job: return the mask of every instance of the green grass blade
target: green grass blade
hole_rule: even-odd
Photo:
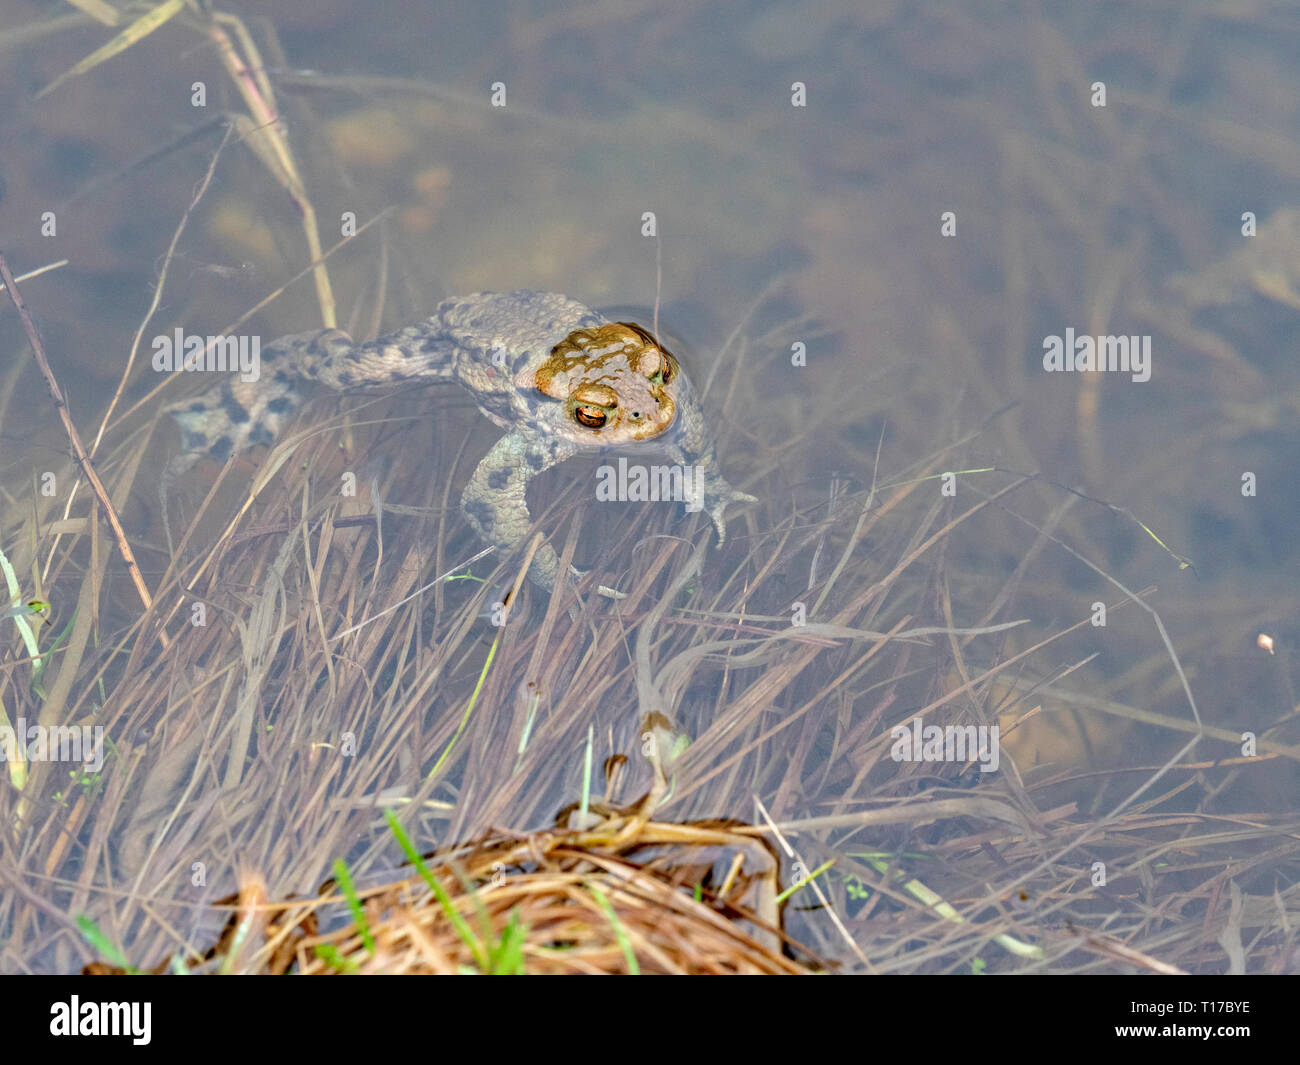
[[[488,954],[463,917],[452,903],[445,890],[430,871],[392,811],[385,809],[384,815],[389,827],[409,860],[415,867],[439,903],[444,913],[453,926],[458,936],[470,951],[482,971],[488,971],[489,963]]]
[[[628,975],[640,975],[639,965],[629,937],[608,898],[598,886],[590,882],[585,885],[601,908],[614,931],[616,939],[623,954]]]
[[[92,919],[84,915],[78,915],[77,924],[82,934],[100,956],[106,958],[114,965],[125,970],[132,975],[139,975],[138,970],[131,966],[119,949],[105,936]]]
[[[355,924],[367,951],[373,956],[375,948],[374,942],[362,904],[346,864],[339,858],[334,863],[335,878],[348,903]]]

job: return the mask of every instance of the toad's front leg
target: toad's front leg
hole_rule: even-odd
[[[668,453],[673,462],[693,473],[686,481],[688,486],[687,510],[703,510],[710,518],[717,532],[719,546],[726,541],[725,509],[729,504],[757,502],[755,497],[734,488],[721,474],[713,444],[704,436],[692,440],[689,436],[684,444],[667,448]]]
[[[500,438],[475,469],[462,495],[462,507],[471,524],[482,538],[506,552],[513,552],[523,545],[532,523],[526,500],[526,487],[531,478],[571,456],[578,450],[574,443],[517,429]],[[537,585],[548,591],[555,586],[560,568],[559,558],[551,546],[543,543],[533,557],[528,576]]]

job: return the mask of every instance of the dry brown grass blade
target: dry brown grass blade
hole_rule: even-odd
[[[216,12],[207,30],[221,60],[249,110],[253,128],[247,132],[250,146],[292,197],[301,215],[310,258],[315,265],[313,273],[324,328],[333,328],[337,325],[336,306],[328,273],[325,267],[315,210],[307,194],[285,134],[264,65],[251,38],[241,20],[232,15]],[[243,50],[243,56],[230,37],[233,32]]]
[[[1106,935],[1078,928],[1071,923],[1067,925],[1070,932],[1079,936],[1082,947],[1101,956],[1118,959],[1162,975],[1188,975],[1185,970],[1157,959],[1147,953],[1128,946]]]
[[[24,303],[4,256],[0,253],[0,276],[19,315],[36,360],[68,437],[76,461],[87,479],[113,530],[119,551],[142,602],[147,610],[152,607],[152,598],[141,574],[125,531],[107,491],[99,478],[92,461],[68,412],[66,401],[46,356],[37,331]]]

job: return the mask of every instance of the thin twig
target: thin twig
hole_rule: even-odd
[[[19,315],[37,363],[45,380],[72,447],[74,456],[87,479],[114,532],[119,551],[145,608],[152,609],[152,599],[143,579],[118,516],[69,415],[66,402],[46,357],[33,321],[26,308],[4,255],[0,252],[0,276]]]
[[[206,171],[175,229],[163,260],[150,305],[135,334],[128,355],[127,362],[113,396],[103,417],[91,447],[91,455],[95,453],[103,437],[112,414],[124,391],[144,334],[161,303],[170,264],[192,214],[205,194],[212,180],[218,160],[234,132],[234,125],[227,125],[222,139],[211,157]]]

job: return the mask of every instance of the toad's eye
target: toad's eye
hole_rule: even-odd
[[[615,422],[618,416],[618,395],[611,387],[601,384],[584,384],[576,390],[569,400],[569,409],[571,417],[581,426],[595,430],[606,428]]]
[[[608,420],[608,413],[604,408],[588,404],[574,406],[573,417],[580,425],[592,429],[599,429],[604,427]]]
[[[677,369],[675,361],[667,352],[663,352],[657,371],[648,379],[655,385],[667,385],[675,378]]]
[[[666,352],[656,348],[649,348],[642,351],[637,363],[640,373],[648,379],[650,383],[659,386],[666,385],[673,377],[673,366],[671,356]]]

